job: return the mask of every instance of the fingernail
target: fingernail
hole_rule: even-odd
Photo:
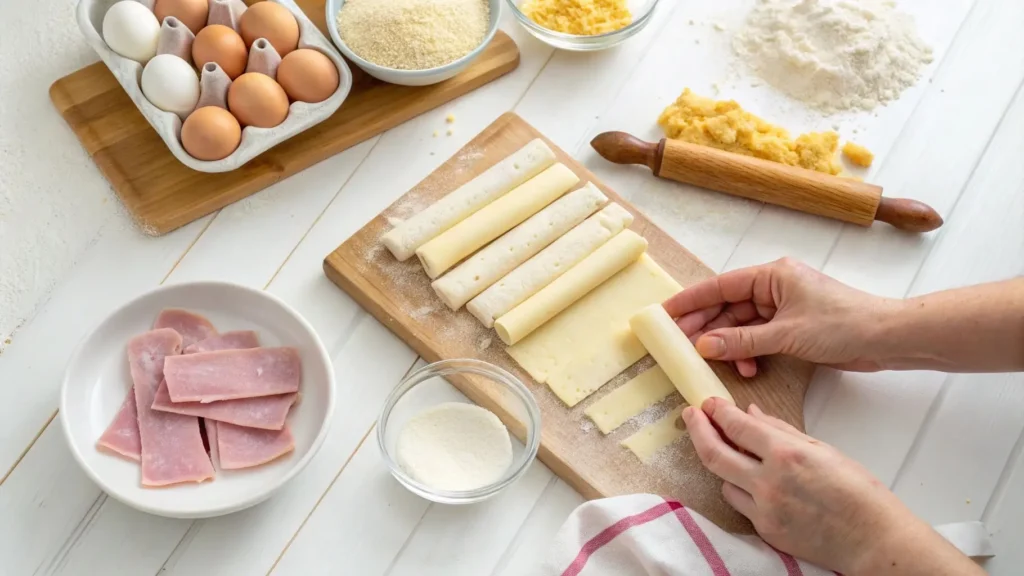
[[[726,345],[724,339],[719,336],[711,335],[706,335],[698,340],[697,349],[701,356],[712,359],[720,357],[726,353]]]
[[[683,409],[682,413],[682,417],[684,421],[688,424],[693,415],[693,408],[690,406],[688,406]]]

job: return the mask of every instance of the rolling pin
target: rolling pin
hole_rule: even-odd
[[[901,230],[916,232],[929,232],[943,225],[942,217],[930,206],[912,199],[884,198],[881,187],[858,181],[676,140],[663,139],[658,143],[649,143],[622,132],[606,132],[598,135],[591,141],[592,147],[605,159],[618,164],[640,164],[648,166],[656,176],[742,197],[868,227],[876,220],[885,222]]]

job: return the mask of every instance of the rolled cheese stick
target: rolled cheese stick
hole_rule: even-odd
[[[583,187],[567,194],[508,232],[432,283],[432,286],[439,296],[451,309],[456,310],[496,281],[574,227],[607,202],[607,197],[590,182]]]
[[[633,215],[616,203],[611,203],[555,241],[549,246],[472,299],[467,305],[467,309],[486,327],[492,327],[496,318],[502,316],[552,282],[632,223]]]
[[[394,228],[382,236],[381,240],[398,260],[404,261],[413,255],[419,247],[506,193],[540,173],[555,162],[555,154],[541,139],[535,139],[522,148],[491,167],[476,177]]]
[[[556,163],[534,177],[502,196],[417,249],[416,254],[430,278],[436,278],[461,260],[530,217],[569,190],[580,180],[571,170],[560,163]]]
[[[711,397],[720,397],[734,403],[734,399],[710,367],[695,349],[689,339],[676,324],[659,302],[645,307],[630,318],[630,326],[633,332],[690,405],[699,408],[705,400]]]
[[[644,253],[647,245],[646,240],[630,230],[624,230],[558,278],[504,315],[495,322],[495,328],[500,338],[508,345],[513,345],[636,260]]]

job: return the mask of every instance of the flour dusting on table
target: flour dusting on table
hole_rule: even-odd
[[[3,46],[3,57],[0,61],[0,123],[0,292],[0,351],[5,347],[6,340],[44,304],[52,292],[70,273],[99,237],[122,226],[131,228],[131,222],[120,209],[120,203],[86,152],[46,95],[53,81],[95,61],[96,55],[83,40],[68,2],[42,2],[5,2],[0,23],[0,42]]]

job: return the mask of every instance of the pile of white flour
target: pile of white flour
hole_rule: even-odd
[[[911,17],[896,10],[893,2],[886,0],[760,0],[750,13],[744,27],[734,36],[733,47],[738,56],[769,84],[789,95],[827,113],[851,109],[869,110],[898,98],[901,92],[916,83],[924,67],[932,61],[932,49],[919,38]]]

